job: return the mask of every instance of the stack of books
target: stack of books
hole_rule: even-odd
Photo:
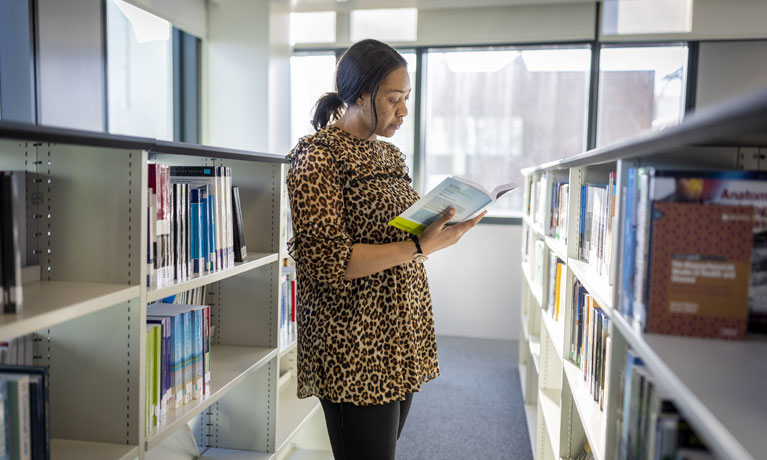
[[[172,166],[161,164],[149,164],[148,177],[149,188],[148,193],[147,286],[162,287],[176,280],[184,281],[192,276],[233,267],[234,263],[247,260],[247,255],[238,187],[232,185],[232,172],[230,167],[210,166]]]
[[[154,427],[160,425],[167,414],[171,411],[179,409],[193,400],[200,399],[211,393],[210,352],[211,344],[210,307],[197,305],[160,303],[152,303],[147,306],[146,347],[146,427],[148,433]]]
[[[549,311],[550,315],[555,321],[559,321],[559,314],[564,308],[566,297],[565,293],[566,287],[567,268],[564,262],[553,253],[550,252],[548,286],[549,290],[548,303],[543,306],[545,311]]]
[[[640,168],[628,170],[623,240],[624,260],[621,280],[620,312],[638,328],[647,332],[726,339],[743,339],[746,332],[767,333],[767,213],[767,177],[764,173],[741,171],[698,171]]]

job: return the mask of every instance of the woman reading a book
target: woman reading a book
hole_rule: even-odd
[[[485,215],[447,227],[454,211],[449,210],[417,237],[387,224],[418,199],[399,149],[377,137],[392,137],[408,113],[405,105],[411,90],[405,59],[394,49],[376,40],[365,40],[352,45],[339,60],[336,73],[337,92],[327,93],[318,100],[312,123],[317,133],[302,138],[288,156],[290,167],[287,178],[294,234],[289,244],[291,256],[296,260],[298,284],[298,397],[319,396],[323,408],[335,459],[394,460],[396,443],[408,413],[413,393],[439,374],[431,300],[423,260],[430,254],[454,244]]]

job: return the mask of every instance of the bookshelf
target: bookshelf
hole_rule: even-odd
[[[290,412],[295,394],[295,377],[292,387],[278,388],[279,370],[295,351],[294,344],[281,351],[278,329],[280,263],[284,254],[284,158],[278,155],[0,121],[0,169],[35,172],[41,181],[27,182],[27,190],[43,197],[28,209],[27,265],[40,265],[40,280],[24,285],[24,311],[0,316],[0,340],[7,340],[36,331],[35,364],[50,368],[51,441],[53,458],[117,460],[185,457],[195,443],[202,459],[263,460],[278,458],[279,444],[296,437],[320,407],[316,399],[300,400],[309,407]],[[233,185],[239,186],[249,260],[236,266],[158,288],[146,286],[147,164],[153,162],[175,165],[230,166],[233,172]],[[211,349],[211,393],[172,412],[147,434],[144,418],[146,341],[143,333],[147,303],[200,286],[208,286],[207,302],[211,307],[211,322],[215,327]],[[193,436],[178,436],[187,429]],[[181,448],[179,438],[189,445]]]
[[[647,133],[616,144],[523,170],[525,177],[525,213],[523,221],[522,265],[523,279],[521,310],[520,376],[526,407],[538,407],[535,416],[526,411],[536,460],[571,458],[577,455],[587,440],[598,460],[618,458],[620,437],[616,427],[619,415],[618,391],[626,363],[626,350],[631,349],[644,363],[645,368],[716,458],[756,459],[763,457],[767,427],[767,405],[762,384],[767,377],[767,337],[751,335],[741,342],[642,333],[619,312],[621,264],[624,203],[621,194],[626,186],[629,168],[652,166],[662,168],[723,170],[767,170],[767,88],[746,97],[687,117],[680,125],[657,132]],[[573,321],[573,285],[578,281],[610,318],[609,334],[611,338],[604,407],[601,411],[579,366],[572,361],[569,350]],[[615,172],[616,200],[610,240],[603,243],[611,252],[612,264],[603,264],[601,274],[596,263],[587,263],[579,257],[580,193],[574,193],[586,184],[607,184],[610,172]],[[551,235],[553,186],[568,182],[570,190],[565,229],[560,229],[566,240]],[[564,310],[556,321],[550,312],[550,262],[558,259],[566,273]],[[533,275],[534,267],[542,268],[543,279],[540,283]],[[536,250],[542,243],[544,251]]]

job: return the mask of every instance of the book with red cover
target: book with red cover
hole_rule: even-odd
[[[646,332],[725,339],[742,339],[746,333],[748,314],[748,296],[754,214],[753,207],[690,203],[656,202],[652,206],[652,235],[650,251],[649,292]]]

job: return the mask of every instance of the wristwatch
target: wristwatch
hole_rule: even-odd
[[[428,258],[422,251],[419,240],[417,236],[413,235],[412,238],[414,242],[416,247],[416,251],[413,255],[413,260],[417,262],[423,263],[424,261],[428,260]]]

